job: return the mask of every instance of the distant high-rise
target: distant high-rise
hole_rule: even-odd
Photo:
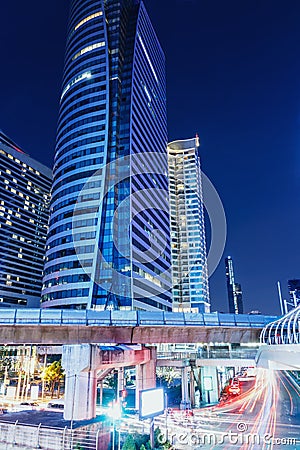
[[[233,263],[232,259],[229,255],[225,260],[226,272],[227,290],[228,296],[229,312],[235,314],[243,314],[243,305],[241,285],[239,283],[235,283],[234,274]]]
[[[168,202],[165,58],[143,3],[139,0],[72,0],[57,135],[51,209],[42,300],[44,307],[71,308],[171,310],[172,304],[171,287],[169,209]]]
[[[50,193],[52,174],[51,170],[33,159],[26,154],[4,134],[0,131],[0,226],[1,230],[0,237],[0,306],[18,306],[39,307],[41,294],[42,279],[49,211]]]
[[[300,279],[291,279],[293,280],[288,280],[288,286],[290,297],[290,303],[295,304],[300,304]]]
[[[199,137],[175,141],[168,144],[169,178],[170,211],[171,233],[171,246],[173,277],[173,310],[189,312],[210,312],[210,307],[207,262],[202,187],[199,146]]]

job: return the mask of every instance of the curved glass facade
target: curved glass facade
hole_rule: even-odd
[[[171,310],[171,280],[168,200],[165,68],[164,56],[143,4],[135,0],[73,0],[71,8],[57,136],[51,209],[42,300],[44,307],[58,307],[112,309],[156,309]]]
[[[173,310],[178,311],[198,313],[205,313],[210,311],[207,261],[202,186],[199,147],[199,138],[175,141],[168,145],[169,174],[170,188],[170,202],[173,282]]]

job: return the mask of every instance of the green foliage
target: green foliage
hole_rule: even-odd
[[[162,443],[161,440],[162,433],[159,427],[157,427],[154,432],[154,444],[155,448],[156,448],[160,447]]]
[[[156,372],[157,374],[157,380],[159,385],[163,386],[168,387],[172,386],[175,379],[180,378],[180,377],[179,373],[174,370],[174,368],[170,367],[164,367],[162,368],[158,367]]]
[[[115,389],[117,388],[117,378],[114,371],[106,376],[105,381],[106,386],[110,388]]]
[[[60,382],[64,377],[64,372],[61,365],[61,360],[57,361],[55,361],[45,368],[44,373],[43,371],[42,378],[48,383],[49,383],[51,394],[52,398],[53,397],[56,384],[57,384],[58,388],[58,397],[59,395]]]
[[[146,445],[149,440],[149,434],[143,434],[135,433],[133,436],[135,444],[137,449],[141,449],[142,446],[146,446]]]
[[[151,446],[149,438],[149,434],[142,434],[136,433],[132,435],[128,435],[122,447],[122,450],[169,450],[172,446],[169,441],[162,442],[162,438],[164,435],[159,428],[156,428],[154,435],[154,449]]]
[[[122,447],[122,450],[136,450],[136,447],[133,436],[130,434],[129,434],[126,439]]]

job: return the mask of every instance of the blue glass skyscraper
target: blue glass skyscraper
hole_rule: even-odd
[[[168,201],[165,66],[165,58],[143,3],[138,0],[72,0],[57,135],[51,208],[42,300],[44,307],[94,308],[101,309],[171,309],[170,239]]]

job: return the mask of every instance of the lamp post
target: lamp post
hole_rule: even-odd
[[[115,422],[113,417],[113,427],[112,442],[112,450],[115,450]]]
[[[76,390],[77,378],[77,374],[74,374],[74,382],[73,393],[72,406],[72,410],[71,421],[70,425],[71,431],[72,433],[73,427],[74,416],[75,400]]]
[[[115,450],[115,421],[120,419],[121,417],[121,406],[119,402],[114,401],[110,410],[108,414],[112,419],[113,428],[112,439],[112,450]],[[120,450],[120,430],[119,428],[118,437],[118,450]]]
[[[73,429],[74,414],[75,402],[76,389],[77,379],[77,374],[74,374],[74,383],[73,394],[72,407],[72,411],[70,427],[71,431],[71,449],[73,449],[74,434]]]
[[[167,393],[165,393],[165,431],[166,441],[168,441],[168,400]]]

